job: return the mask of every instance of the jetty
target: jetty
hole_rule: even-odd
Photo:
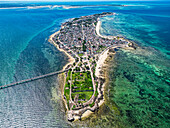
[[[31,82],[36,80],[45,78],[59,74],[60,74],[69,70],[70,69],[65,69],[67,70],[62,70],[50,73],[44,75],[38,76],[31,78],[27,79],[12,83],[5,85],[0,86],[0,89],[2,89],[14,86],[26,83]]]
[[[62,96],[67,112],[68,121],[80,120],[96,110],[105,102],[104,96],[104,89],[106,84],[105,69],[106,65],[106,61],[111,60],[118,49],[132,47],[133,43],[129,40],[123,37],[117,36],[102,36],[99,31],[102,23],[99,18],[106,16],[115,15],[115,13],[111,12],[102,12],[104,13],[80,17],[71,19],[61,25],[61,29],[50,36],[49,42],[55,45],[61,51],[63,51],[69,56],[75,60],[70,66],[70,70],[66,73],[65,72],[65,77],[63,89]]]

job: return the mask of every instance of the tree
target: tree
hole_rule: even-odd
[[[86,66],[86,69],[89,70],[89,66]]]
[[[83,58],[81,56],[80,60],[81,62]]]
[[[83,40],[83,47],[82,48],[84,52],[86,52],[86,48],[87,48],[85,44],[87,43],[85,42],[87,41]]]
[[[96,61],[94,59],[93,64],[96,64]]]
[[[76,71],[80,71],[80,68],[78,67],[76,67]]]
[[[87,76],[91,75],[90,74],[89,70],[88,72],[87,70]]]
[[[82,63],[80,63],[80,67],[82,67]]]
[[[86,40],[84,40],[83,43],[86,44]]]
[[[103,45],[99,45],[99,48],[103,48],[104,46]]]
[[[76,57],[76,62],[78,62],[79,58]]]
[[[84,42],[83,45],[83,51],[86,52],[86,47]]]

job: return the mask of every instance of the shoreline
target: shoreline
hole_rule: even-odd
[[[100,34],[100,30],[102,23],[99,19],[98,17],[97,21],[98,20],[96,27],[96,33],[99,37],[107,39],[116,39],[116,36],[105,36]],[[112,14],[115,15],[117,13]]]
[[[55,43],[56,42],[52,39],[56,36],[55,35],[60,33],[60,31],[58,31],[56,32],[50,36],[49,40],[48,41],[54,45],[59,51],[64,52],[64,54],[68,56],[69,58],[68,63],[64,66],[62,70],[63,70],[67,69],[65,68],[68,67],[68,65],[72,64],[76,61],[75,60],[66,50],[59,48],[59,45]]]
[[[68,120],[70,121],[74,121],[87,118],[92,114],[93,114],[95,110],[100,108],[105,102],[105,90],[107,83],[106,71],[105,68],[108,63],[110,56],[112,59],[112,55],[116,54],[115,48],[119,48],[117,49],[121,48],[130,47],[130,44],[133,43],[126,39],[122,38],[117,39],[117,36],[102,36],[99,31],[100,31],[101,24],[102,22],[98,19],[100,18],[99,16],[96,20],[97,24],[95,26],[93,23],[93,27],[96,34],[94,35],[97,37],[104,39],[111,40],[115,40],[119,43],[120,42],[124,42],[124,44],[119,45],[121,44],[110,45],[107,47],[100,53],[95,56],[99,59],[97,59],[95,70],[96,70],[94,73],[96,78],[98,82],[97,87],[94,88],[94,90],[96,90],[91,98],[88,102],[91,104],[93,100],[94,104],[94,106],[93,107],[87,106],[84,108],[83,108],[76,110],[68,110],[70,109],[68,105],[67,104],[68,101],[66,100],[64,92],[67,74],[64,74],[64,80],[62,90],[62,98],[64,102],[65,106],[67,110]],[[60,46],[54,41],[58,41],[58,43],[63,44],[57,36],[61,34],[60,33],[61,31],[59,30],[50,36],[49,41],[51,43],[60,51],[65,53],[69,58],[68,63],[63,67],[63,71],[65,69],[71,65],[75,62],[75,58],[74,58],[68,53],[67,49],[63,47],[61,49]],[[61,24],[61,29],[63,30],[68,22]],[[70,22],[71,22],[75,21],[74,17]],[[80,117],[80,114],[79,116],[76,114],[81,113],[82,113]],[[94,98],[94,96],[97,90],[97,94]],[[88,16],[82,16],[82,18],[86,17]],[[113,15],[115,15],[115,13],[110,14]],[[102,15],[105,16],[107,16],[107,14]],[[71,89],[71,84],[70,87]],[[95,101],[94,99],[95,97]]]
[[[101,73],[99,72],[104,70],[104,76],[101,76],[106,80],[103,84],[101,88],[101,89],[103,92],[103,101],[102,99],[100,103],[99,101],[99,107],[104,104],[105,100],[105,91],[104,91],[107,85],[107,80],[108,82],[107,76],[106,78],[107,69],[105,70],[102,68],[106,65],[108,65],[108,62],[106,62],[109,57],[108,54],[110,54],[109,49],[114,49],[120,46],[113,46],[111,47],[106,49],[100,54],[99,59],[97,63],[95,75],[98,77],[100,77]],[[97,36],[102,37],[100,38],[111,39],[115,39],[118,37],[114,36],[105,36],[101,35],[99,31],[100,31],[101,26],[102,22],[98,19],[98,21],[96,27],[96,32]],[[128,42],[128,43],[125,47],[129,48],[128,44],[131,42]],[[114,55],[116,54],[116,51],[113,52],[115,53],[110,53]],[[114,15],[117,13],[112,14]],[[111,59],[113,59],[112,57]],[[109,61],[111,61],[110,59]],[[99,92],[99,89],[98,90]]]
[[[55,42],[53,39],[55,36],[56,35],[60,33],[60,30],[56,32],[49,36],[51,37],[47,40],[56,47],[59,51],[64,53],[69,59],[68,58],[68,63],[67,63],[63,66],[62,70],[65,70],[68,66],[73,64],[75,61],[75,59],[65,50],[58,47],[60,46],[56,43]],[[61,93],[62,101],[64,102],[64,106],[67,111],[69,110],[66,102],[63,97],[64,93],[64,89],[66,80],[66,76],[63,72],[62,74],[58,74],[61,75],[63,75],[63,79],[61,79],[62,76],[60,78],[60,80],[63,80],[63,85],[59,85],[61,86],[60,90],[61,88]]]
[[[96,72],[98,72],[96,76],[99,78],[101,74],[102,75],[103,74],[99,73],[102,69],[103,72],[103,68],[102,68],[105,62],[108,57],[108,53],[109,49],[108,49],[104,51],[102,55],[101,55],[99,60],[98,60],[100,63],[96,65],[99,65],[100,64],[100,66],[97,66],[96,67]],[[95,112],[93,112],[89,110],[85,111],[82,115],[82,119],[85,119],[89,117],[90,115],[94,113]],[[103,96],[104,94],[104,90],[106,83],[107,82],[104,82],[101,87],[99,86],[98,85],[97,91],[100,92],[100,88],[101,88],[101,89],[103,93]],[[104,96],[105,97],[104,95],[103,97],[98,104],[99,110],[102,104],[103,105],[105,101],[105,100]],[[101,67],[101,69],[97,68],[97,67]],[[97,97],[101,97],[101,95],[100,95]],[[104,79],[106,79],[105,76]],[[105,75],[105,72],[104,73]]]
[[[48,41],[54,45],[59,51],[64,52],[64,54],[66,54],[69,58],[68,62],[69,61],[65,66],[64,66],[62,70],[65,70],[67,66],[74,63],[75,61],[75,60],[66,50],[59,48],[59,45],[55,43],[55,41],[53,39],[55,36],[56,35],[60,33],[60,30],[51,35]],[[97,60],[101,63],[98,64],[96,64],[101,66],[96,66],[96,73],[97,72],[99,73],[96,75],[97,77],[101,75],[99,72],[101,70],[97,68],[98,67],[102,67],[104,65],[106,58],[107,60],[108,54],[107,56],[109,49],[105,50],[104,50],[100,56],[101,59]],[[86,110],[82,115],[82,119],[86,119],[87,118],[92,114],[95,113],[89,110]],[[61,87],[62,90],[61,94],[64,95],[64,88],[66,80],[65,79],[65,74],[64,77],[63,87]],[[104,97],[103,97],[102,101],[101,99],[99,103],[99,107],[105,102]],[[66,101],[65,102],[64,98],[62,98],[64,102],[65,106],[65,107],[68,111],[68,107]],[[102,87],[101,86],[103,93],[104,95],[104,90],[106,83],[104,83]],[[78,120],[79,120],[78,116],[75,120],[75,121]],[[96,27],[97,29],[95,30],[100,29],[98,26],[98,29],[96,25]],[[104,38],[108,38],[105,36],[101,37]],[[99,92],[99,87],[97,89]],[[100,36],[100,35],[101,34],[97,35]],[[98,22],[100,23],[99,20]]]

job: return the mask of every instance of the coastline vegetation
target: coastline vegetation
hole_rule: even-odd
[[[113,51],[115,50],[110,50],[110,46],[114,44],[122,44],[122,47],[128,47],[128,41],[123,38],[119,38],[119,40],[115,40],[118,38],[112,37],[104,37],[99,34],[99,26],[98,18],[108,15],[113,15],[114,13],[107,12],[109,13],[103,13],[94,15],[86,16],[79,18],[74,18],[73,20],[66,22],[62,24],[62,28],[56,35],[52,35],[56,37],[51,40],[57,45],[59,49],[63,49],[71,58],[75,58],[72,64],[66,66],[65,69],[69,69],[65,74],[65,83],[64,88],[63,99],[66,104],[68,112],[68,120],[71,121],[75,120],[76,118],[81,119],[83,116],[83,114],[87,109],[92,112],[96,110],[104,103],[103,88],[105,82],[105,78],[103,69],[102,69],[109,53],[109,51]]]

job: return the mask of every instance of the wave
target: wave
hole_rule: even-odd
[[[82,6],[75,6],[61,5],[45,5],[43,6],[31,6],[17,7],[0,7],[0,9],[34,9],[47,8],[51,9],[58,8],[68,9],[75,8],[79,8]]]
[[[146,5],[132,5],[128,4],[130,5],[123,5],[126,6],[148,6]]]
[[[0,9],[38,9],[43,8],[56,9],[54,8],[61,9],[71,9],[78,8],[91,7],[106,6],[120,6],[125,7],[130,5],[42,5],[36,6],[32,5],[34,6],[25,6],[21,7],[23,6],[13,7],[0,7]]]
[[[0,8],[1,9],[18,9],[27,8],[25,7],[2,7],[4,8]]]

